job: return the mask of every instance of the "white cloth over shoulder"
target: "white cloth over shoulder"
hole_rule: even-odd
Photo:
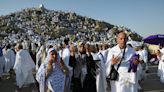
[[[19,87],[20,89],[24,84],[28,84],[36,82],[35,81],[34,77],[32,73],[32,72],[35,68],[35,65],[28,51],[26,50],[21,50],[19,51],[18,51],[16,55],[16,59],[15,64],[13,69],[15,70],[16,76],[16,80],[17,84]]]
[[[108,51],[111,49],[105,49],[107,50],[102,50],[101,52],[104,58],[104,61],[102,62],[106,63],[107,58],[108,54]]]

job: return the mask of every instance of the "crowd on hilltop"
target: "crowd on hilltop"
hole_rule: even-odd
[[[63,40],[62,38],[69,34],[72,39],[76,41],[79,40],[84,40],[96,42],[102,41],[106,41],[114,43],[115,35],[118,34],[119,30],[124,30],[132,39],[135,35],[136,40],[141,40],[142,37],[138,35],[138,34],[123,26],[112,25],[108,23],[101,21],[95,20],[87,17],[83,17],[75,13],[58,11],[50,10],[47,9],[43,7],[22,9],[22,11],[20,11],[3,16],[0,16],[0,38],[1,40],[3,35],[5,37],[7,36],[6,40],[9,41],[14,42],[21,39],[22,40],[27,38],[31,40],[31,41],[36,40],[40,41],[44,40],[48,40],[49,38],[54,39],[58,39],[62,41]],[[28,37],[31,36],[30,38]]]

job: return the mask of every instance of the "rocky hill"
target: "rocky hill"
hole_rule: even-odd
[[[100,38],[107,37],[104,39],[108,40],[108,39],[113,37],[114,38],[117,33],[122,30],[127,32],[126,33],[133,39],[136,40],[141,40],[142,38],[141,36],[136,33],[132,32],[131,31],[130,29],[123,27],[121,27],[102,21],[95,20],[91,18],[85,17],[78,15],[75,13],[59,11],[49,10],[41,6],[42,7],[34,8],[30,8],[24,9],[21,11],[15,12],[8,15],[2,16],[0,16],[0,35],[3,35],[4,37],[4,34],[8,35],[12,33],[13,34],[36,35],[40,35],[44,37],[48,37],[53,39],[58,38],[62,36],[64,36],[68,34],[72,35],[80,33],[87,33],[84,35],[88,35],[86,40],[89,39],[89,40],[93,40],[93,38],[95,38],[99,40],[103,40]],[[101,35],[96,35],[96,34],[100,34]]]

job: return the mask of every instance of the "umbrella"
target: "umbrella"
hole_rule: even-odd
[[[153,35],[149,36],[143,40],[145,41],[143,42],[151,44],[164,46],[164,34],[156,34],[158,35]]]

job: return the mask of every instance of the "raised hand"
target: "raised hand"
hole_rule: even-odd
[[[112,65],[116,64],[120,61],[120,57],[118,56],[115,57],[113,54],[112,59],[111,65],[112,63]]]

